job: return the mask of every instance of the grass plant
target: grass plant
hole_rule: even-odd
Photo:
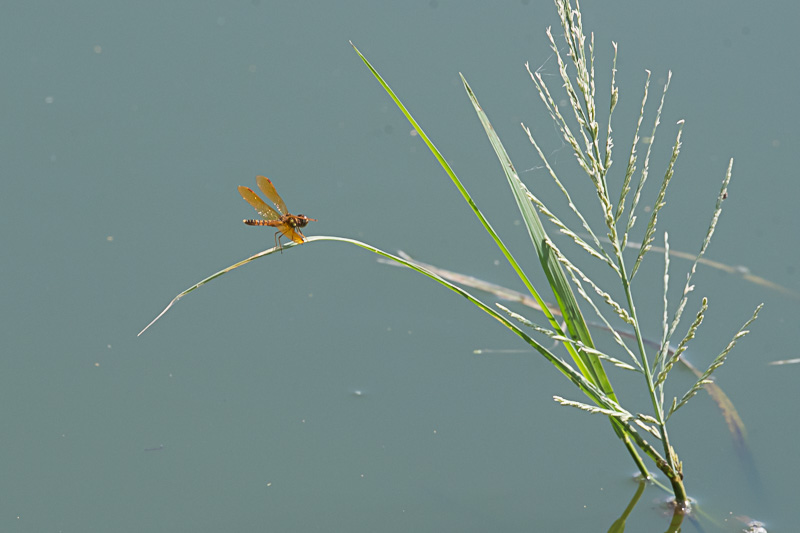
[[[585,395],[582,401],[555,396],[559,404],[606,416],[645,479],[651,476],[641,455],[647,456],[669,481],[678,508],[685,509],[689,505],[682,464],[670,441],[667,421],[707,384],[758,314],[760,305],[681,398],[669,396],[664,389],[671,371],[696,334],[709,306],[704,297],[682,336],[678,336],[694,287],[691,282],[716,228],[732,173],[732,161],[727,165],[706,235],[688,271],[680,300],[672,306],[666,297],[671,274],[668,233],[663,233],[664,253],[662,336],[656,349],[646,347],[632,282],[657,237],[658,216],[666,204],[666,196],[680,151],[683,121],[678,123],[670,159],[642,230],[636,225],[644,211],[640,204],[649,175],[653,142],[648,143],[642,161],[638,152],[650,86],[650,73],[645,81],[639,116],[623,170],[611,180],[613,141],[611,121],[620,95],[615,82],[617,47],[614,43],[608,123],[602,127],[598,120],[594,67],[594,38],[591,34],[587,47],[579,6],[572,8],[570,0],[555,0],[567,46],[563,55],[549,28],[547,34],[569,104],[565,117],[540,73],[527,68],[538,94],[595,193],[603,224],[593,227],[573,199],[528,127],[522,128],[564,198],[577,225],[571,225],[541,201],[520,179],[516,169],[467,80],[462,76],[463,85],[500,164],[549,285],[555,305],[550,308],[522,266],[491,225],[448,162],[379,73],[354,45],[354,50],[426,144],[522,282],[543,316],[542,324],[498,304],[492,307],[431,267],[353,239],[328,236],[310,236],[306,243],[328,240],[352,244],[421,273],[462,296],[508,328],[552,364]],[[593,279],[593,273],[580,268],[555,244],[539,215],[549,222],[554,231],[567,236],[579,250],[594,259],[598,269],[610,269],[619,281],[619,299]],[[625,407],[616,395],[603,362],[640,374],[650,400],[646,410]],[[612,354],[597,349],[579,300],[613,336],[620,353]],[[145,330],[163,315],[180,298],[221,275],[278,250],[273,248],[252,256],[205,279],[178,295]],[[671,74],[664,85],[649,137],[655,140]],[[643,236],[633,259],[623,253],[632,243],[635,229]],[[572,362],[567,362],[549,348],[553,339],[562,345]],[[616,332],[621,324],[634,332],[627,340]],[[282,247],[288,252],[298,243],[287,243]]]

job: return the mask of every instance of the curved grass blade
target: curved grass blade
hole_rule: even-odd
[[[454,283],[448,281],[437,274],[410,260],[399,257],[357,240],[339,237],[318,235],[305,238],[307,243],[318,241],[335,241],[353,244],[421,273],[459,294],[510,329],[518,335],[547,359],[560,371],[584,391],[589,397],[598,402],[601,407],[621,411],[615,400],[610,399],[578,372],[524,332],[519,327],[497,311]],[[271,248],[236,263],[200,281],[176,296],[158,316],[139,333],[139,336],[157,321],[181,298],[208,283],[230,272],[255,260],[276,252],[279,248]],[[288,243],[283,245],[284,251],[298,244],[297,243]]]
[[[462,296],[505,326],[520,337],[542,355],[565,376],[577,386],[593,401],[602,408],[612,410],[619,413],[627,413],[621,406],[568,364],[555,355],[503,315],[462,288],[446,280],[434,273],[409,260],[399,257],[357,240],[339,237],[317,235],[308,237],[305,242],[309,243],[317,241],[336,241],[355,245],[410,268],[430,278]],[[272,248],[241,261],[200,281],[174,298],[170,303],[142,332],[148,328],[160,318],[182,297],[209,282],[233,270],[260,258],[274,253],[278,249]],[[633,425],[619,417],[611,417],[615,429],[630,437],[652,460],[658,462],[663,460],[656,449],[641,437]],[[284,250],[293,247],[296,243],[286,243]]]

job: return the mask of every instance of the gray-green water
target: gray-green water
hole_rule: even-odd
[[[517,288],[518,283],[446,177],[348,45],[354,41],[410,107],[520,259],[532,260],[501,172],[457,78],[462,71],[482,102],[527,184],[559,202],[519,125],[523,120],[542,139],[558,168],[578,180],[569,151],[561,146],[523,66],[528,61],[559,87],[543,29],[559,24],[549,1],[262,2],[18,2],[5,7],[0,23],[3,74],[0,179],[2,317],[0,531],[606,531],[634,492],[631,463],[603,420],[554,405],[552,394],[578,398],[572,387],[532,353],[474,357],[474,348],[523,349],[519,341],[462,299],[407,271],[379,266],[372,255],[333,243],[312,244],[257,262],[189,295],[140,339],[134,336],[174,295],[203,277],[272,244],[272,232],[240,224],[255,214],[235,190],[262,173],[272,178],[291,209],[319,219],[305,233],[353,236],[389,250],[402,248],[419,259]],[[598,93],[607,91],[612,39],[619,43],[616,175],[622,172],[646,68],[653,71],[652,95],[670,68],[674,72],[653,168],[658,182],[679,119],[687,119],[683,150],[662,222],[674,250],[697,250],[729,157],[736,157],[730,195],[709,257],[798,290],[796,231],[798,84],[793,34],[799,10],[793,2],[709,4],[647,1],[584,5],[584,25],[596,32]],[[719,351],[759,301],[767,304],[761,318],[718,376],[745,422],[761,485],[756,487],[737,457],[725,425],[704,393],[676,417],[672,435],[687,473],[687,488],[715,518],[746,515],[767,521],[770,531],[789,530],[800,518],[795,501],[798,366],[768,367],[769,360],[798,357],[792,341],[798,301],[707,268],[697,276],[698,295],[709,295],[712,309],[690,355],[701,366]],[[659,337],[661,259],[637,277],[640,310],[650,310],[649,334]],[[652,488],[629,522],[629,531],[666,529]],[[680,284],[685,263],[674,261],[673,283]],[[633,379],[625,376],[622,389],[634,396]],[[593,191],[578,199],[591,206]]]

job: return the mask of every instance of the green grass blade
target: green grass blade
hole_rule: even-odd
[[[525,285],[531,295],[535,298],[555,330],[561,332],[561,327],[547,308],[545,303],[512,255],[475,204],[442,155],[420,127],[389,86],[361,53],[353,46],[356,52],[424,141],[463,196]],[[582,380],[598,391],[602,390],[602,396],[616,402],[615,395],[599,358],[590,356],[584,352],[577,352],[571,343],[564,343],[565,348],[569,351],[580,371]],[[657,451],[639,435],[633,427],[611,416],[610,420],[617,434],[623,441],[643,475],[649,477],[647,470],[633,446],[631,440],[658,464],[662,463]],[[572,338],[582,341],[586,346],[593,347],[592,341],[573,294],[569,291],[566,298],[571,304],[559,303],[563,313],[580,317],[577,321],[573,320],[570,325]],[[575,384],[580,386],[589,397],[597,403],[598,399],[596,395],[589,393],[589,389],[573,376],[568,376]],[[542,264],[557,264],[553,258],[543,257]],[[562,271],[559,270],[563,286],[568,287]],[[520,187],[525,187],[515,178]]]
[[[505,173],[506,177],[540,260],[541,266],[547,278],[563,316],[571,337],[590,347],[594,347],[594,344],[569,282],[551,248],[546,244],[548,237],[534,206],[529,199],[527,189],[516,173],[514,166],[484,111],[468,83],[462,75],[462,81],[471,101]],[[592,381],[608,394],[613,396],[613,390],[602,366],[600,359],[578,349],[578,356],[582,362],[582,366],[589,369]]]
[[[624,411],[615,400],[604,393],[580,373],[555,355],[503,315],[462,288],[450,282],[410,260],[399,257],[357,240],[330,236],[312,236],[306,238],[306,243],[321,241],[336,241],[355,245],[417,271],[434,280],[465,298],[498,321],[520,337],[542,355],[599,406],[617,412]],[[178,300],[209,282],[253,261],[276,252],[278,248],[271,248],[232,265],[202,280],[176,296],[158,316],[138,334],[143,333],[164,315]],[[614,417],[615,427],[620,431],[624,431],[650,457],[655,461],[663,461],[655,449],[637,433],[636,428],[626,421]],[[295,243],[285,243],[282,248],[288,249],[298,245]]]
[[[554,330],[563,333],[559,322],[549,310],[545,302],[536,290],[528,277],[476,204],[445,158],[420,126],[387,83],[359,50],[351,43],[353,48],[368,68],[410,123],[456,186],[483,226],[493,239],[509,263],[516,272],[529,292],[538,302]],[[566,346],[582,373],[595,383],[602,383],[602,380],[598,380],[597,373],[589,359],[580,356],[571,345]],[[572,334],[573,338],[578,338],[586,344],[591,346],[591,340],[587,329],[585,337]],[[613,391],[605,378],[606,385],[600,387],[607,392]],[[589,342],[585,342],[588,337]]]

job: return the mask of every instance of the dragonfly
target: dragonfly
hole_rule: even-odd
[[[305,237],[299,228],[303,228],[311,221],[318,221],[303,215],[295,215],[289,214],[285,202],[278,194],[272,182],[264,176],[258,175],[256,179],[257,185],[262,192],[276,207],[277,211],[271,207],[257,195],[254,191],[247,187],[239,186],[238,190],[243,199],[253,206],[258,213],[262,216],[263,220],[244,219],[244,224],[254,226],[268,226],[277,228],[275,235],[275,246],[281,249],[280,238],[284,236],[301,245],[305,241]]]

